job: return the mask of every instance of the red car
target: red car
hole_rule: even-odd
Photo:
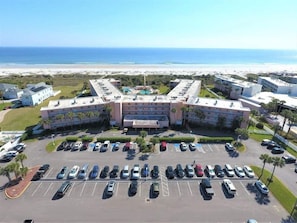
[[[195,172],[198,177],[202,177],[204,174],[202,166],[199,164],[197,164],[194,169],[195,169]]]

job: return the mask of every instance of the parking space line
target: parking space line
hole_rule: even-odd
[[[31,196],[35,196],[34,195],[41,186],[42,185],[42,181],[33,192],[31,195]]]
[[[75,185],[75,182],[73,182],[72,186],[70,188],[69,193],[68,191],[67,197],[69,197]]]
[[[141,185],[143,184],[138,184],[139,188],[139,197],[141,197],[141,191],[142,193],[141,187],[142,189]]]
[[[176,181],[178,189],[179,195],[180,196],[181,196],[181,192],[180,187],[178,181]]]
[[[53,169],[54,168],[50,168],[46,175],[43,177],[47,178]]]
[[[85,181],[84,183],[80,194],[80,198],[81,197],[85,187],[86,183]]]
[[[189,181],[187,181],[187,183],[191,196],[193,196],[193,195],[190,185]]]
[[[116,191],[115,195],[117,196],[118,192],[118,190],[120,182],[119,181],[116,185]]]
[[[251,195],[246,188],[244,184],[240,181],[240,183],[248,195],[248,196],[252,196]]]
[[[48,188],[44,194],[43,195],[43,196],[47,196],[46,195],[50,189],[53,184],[53,182],[51,183],[50,184]]]
[[[93,189],[92,194],[92,196],[94,196],[96,188],[98,182],[96,182]]]
[[[210,149],[211,152],[213,152],[213,150],[209,144],[207,144],[209,149]]]

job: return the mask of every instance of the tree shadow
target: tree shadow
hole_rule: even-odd
[[[136,153],[135,149],[129,149],[128,151],[127,149],[127,154],[126,159],[129,160],[133,160],[135,158],[136,154]]]
[[[258,204],[265,205],[267,205],[272,201],[270,200],[268,195],[264,195],[260,193],[256,187],[255,187],[253,183],[248,183],[246,186],[247,189],[250,193],[255,195],[255,200],[256,200]]]
[[[149,154],[142,154],[139,158],[139,160],[144,161],[148,160],[149,158]]]
[[[239,152],[237,151],[229,151],[228,154],[231,158],[235,158],[239,157]]]

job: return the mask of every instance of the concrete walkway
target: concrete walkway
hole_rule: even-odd
[[[8,110],[4,110],[0,111],[0,123],[3,121],[5,116],[11,109],[6,109]]]

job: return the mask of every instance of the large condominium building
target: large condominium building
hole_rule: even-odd
[[[224,116],[224,127],[231,127],[234,120],[240,119],[242,128],[247,126],[250,109],[243,107],[240,102],[223,100],[217,100],[197,97],[200,91],[201,82],[193,80],[175,80],[172,84],[173,89],[166,95],[128,95],[124,94],[117,88],[120,82],[113,79],[98,79],[89,81],[92,97],[59,100],[51,101],[47,107],[41,108],[41,114],[45,129],[55,129],[61,127],[89,123],[93,123],[104,119],[109,121],[111,125],[115,126],[135,128],[165,128],[171,125],[181,125],[186,122],[191,123],[197,123],[197,111],[204,114],[203,119],[199,116],[199,123],[214,125],[218,124],[218,120],[223,119],[220,117]]]
[[[227,76],[217,75],[215,77],[215,88],[225,92],[228,92],[230,98],[233,99],[238,99],[240,96],[251,97],[260,92],[261,92],[262,86],[262,85],[249,82],[236,79]]]
[[[263,87],[270,90],[271,92],[281,94],[287,94],[293,96],[297,96],[297,84],[294,84],[288,83],[277,78],[265,77],[259,77],[258,80],[258,84],[264,85],[263,86]]]

